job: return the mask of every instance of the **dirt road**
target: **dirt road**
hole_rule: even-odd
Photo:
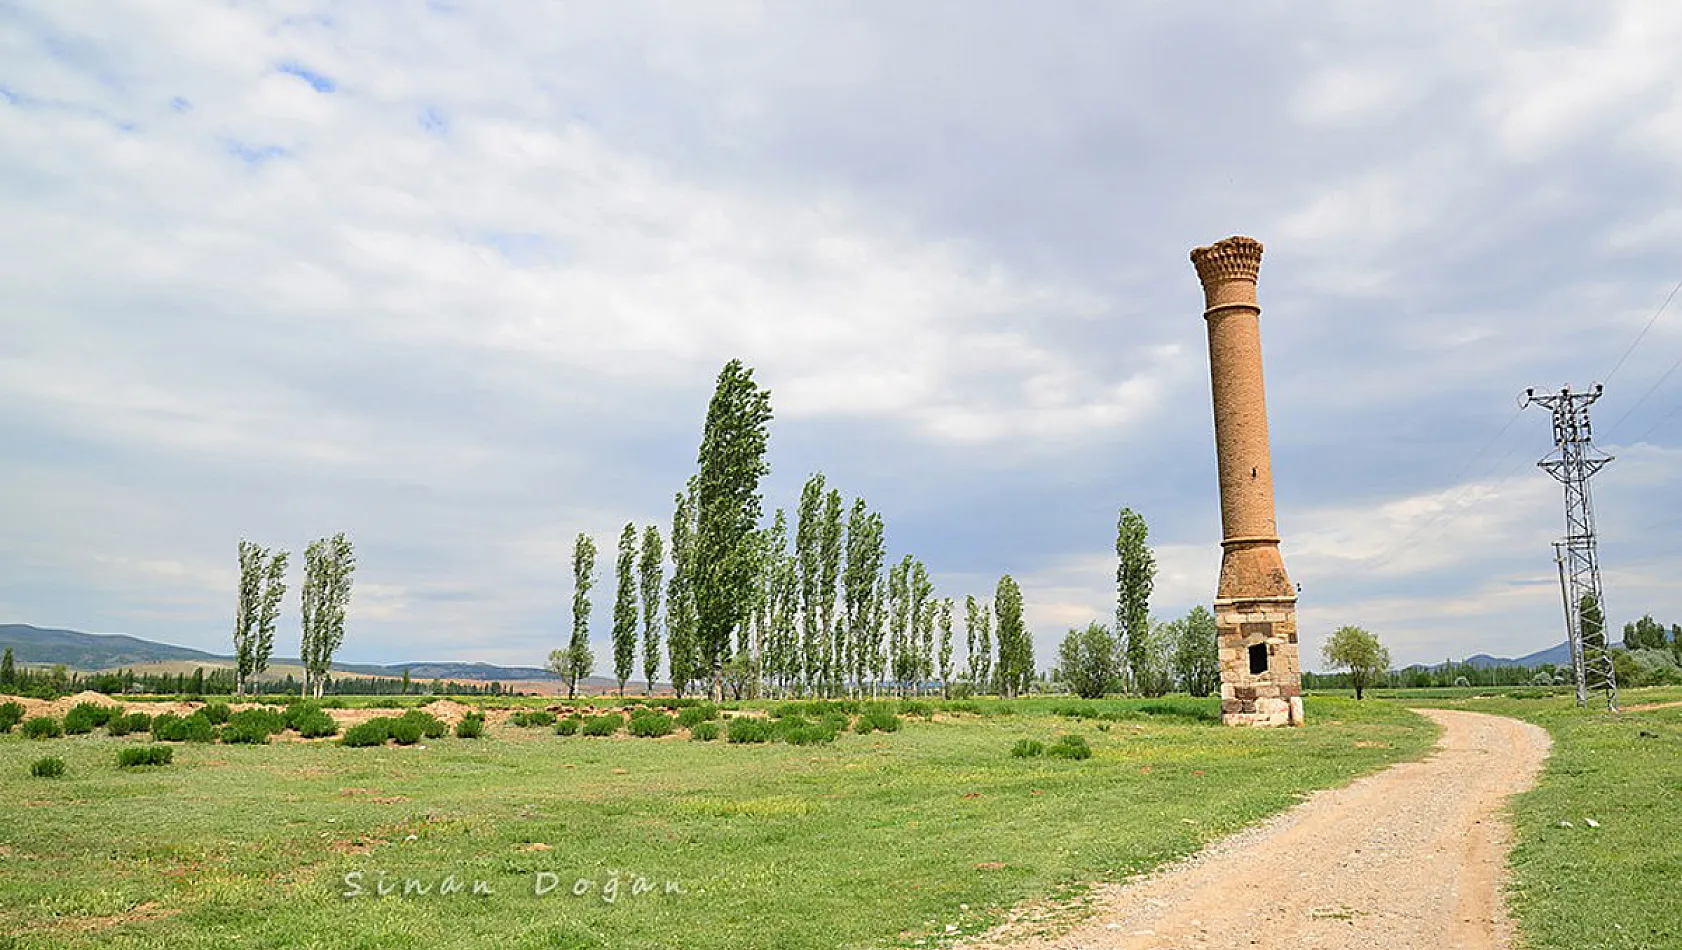
[[[1144,948],[1373,950],[1493,950],[1511,945],[1501,886],[1510,833],[1502,814],[1506,798],[1533,785],[1551,740],[1543,729],[1510,719],[1467,712],[1424,710],[1444,728],[1435,752],[1423,761],[1399,764],[1339,789],[1322,792],[1262,826],[1241,833],[1156,876],[1134,884],[1105,886],[1097,896],[1098,915],[1058,938],[1018,938],[1007,930],[979,946],[1028,950],[1092,948]]]

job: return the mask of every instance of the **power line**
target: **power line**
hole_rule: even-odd
[[[1613,432],[1663,384],[1678,368],[1682,368],[1682,356],[1678,358],[1640,398],[1616,421],[1608,431],[1608,437]]]
[[[1682,280],[1679,280],[1661,305],[1649,319],[1643,328],[1607,375],[1603,379],[1603,383],[1609,383],[1628,358],[1634,351],[1654,324],[1669,306],[1672,301],[1682,289]]]

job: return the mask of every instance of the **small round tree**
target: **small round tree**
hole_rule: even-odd
[[[1362,698],[1366,688],[1386,675],[1391,665],[1389,652],[1372,633],[1358,626],[1346,625],[1335,631],[1322,648],[1323,659],[1334,669],[1347,670],[1358,700]]]
[[[1083,698],[1092,699],[1100,698],[1118,683],[1120,668],[1119,658],[1120,652],[1115,639],[1103,624],[1093,622],[1084,631],[1070,630],[1061,645],[1058,670],[1060,677],[1074,693]]]

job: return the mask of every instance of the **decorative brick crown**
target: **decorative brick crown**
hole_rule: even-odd
[[[1257,280],[1263,249],[1261,242],[1246,236],[1233,236],[1211,245],[1194,249],[1190,255],[1201,281],[1206,285],[1219,281],[1238,279]]]

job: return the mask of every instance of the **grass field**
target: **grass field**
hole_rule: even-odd
[[[1565,950],[1656,950],[1682,946],[1682,706],[1631,712],[1629,706],[1682,701],[1682,688],[1625,691],[1625,712],[1615,717],[1601,712],[1578,710],[1569,696],[1540,699],[1485,698],[1431,699],[1422,704],[1495,713],[1531,721],[1548,729],[1556,741],[1538,787],[1514,800],[1515,848],[1512,857],[1511,902],[1527,947]]]
[[[433,739],[426,747],[357,748],[290,742],[256,746],[176,745],[173,766],[118,771],[116,750],[133,740],[95,735],[36,741],[0,736],[0,935],[5,947],[435,947],[824,948],[927,944],[982,928],[1022,901],[1142,871],[1293,803],[1304,793],[1422,753],[1435,734],[1428,722],[1390,703],[1311,699],[1306,730],[1227,730],[1211,724],[1213,701],[1107,701],[1088,705],[1123,719],[1112,723],[1050,714],[1057,701],[981,704],[982,713],[909,720],[897,734],[843,735],[832,746],[733,745],[664,739],[562,737],[547,730],[497,726],[485,740]],[[1011,758],[1007,749],[1020,737],[1050,740],[1066,731],[1086,736],[1095,754],[1089,761]],[[52,753],[68,761],[63,779],[30,778],[29,762]],[[374,897],[381,874],[401,891],[411,878],[431,893]],[[449,874],[468,886],[483,880],[491,895],[437,893]],[[362,895],[347,897],[345,875],[357,872]],[[638,876],[655,888],[631,894]]]

